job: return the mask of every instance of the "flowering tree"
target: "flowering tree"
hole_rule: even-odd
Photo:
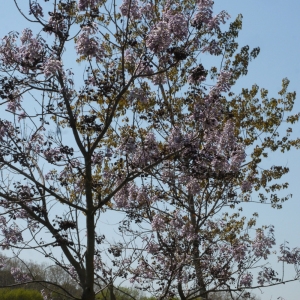
[[[159,299],[167,299],[176,295],[182,299],[207,298],[210,291],[242,291],[258,286],[271,285],[279,281],[273,269],[265,266],[256,274],[250,270],[261,260],[267,259],[274,242],[273,227],[267,234],[263,228],[257,229],[255,238],[249,235],[247,229],[255,226],[255,218],[246,221],[235,209],[232,215],[227,208],[234,209],[238,203],[250,202],[252,190],[271,192],[269,199],[264,192],[259,194],[260,200],[280,209],[280,200],[276,193],[288,184],[268,184],[288,172],[287,168],[275,166],[260,172],[259,164],[268,151],[288,150],[299,142],[290,139],[290,127],[281,138],[277,130],[284,119],[284,113],[292,110],[295,94],[287,92],[288,80],[284,80],[278,99],[269,99],[267,91],[255,86],[235,96],[231,88],[239,77],[247,74],[248,62],[259,54],[259,48],[251,50],[246,46],[238,50],[236,39],[241,28],[241,15],[232,22],[226,32],[223,27],[230,16],[225,10],[213,15],[213,0],[167,1],[125,0],[121,2],[98,0],[50,1],[29,1],[29,14],[19,13],[40,28],[37,35],[27,28],[20,34],[12,32],[3,38],[0,47],[2,105],[6,105],[5,118],[0,120],[1,212],[2,249],[37,251],[69,273],[82,289],[82,300],[95,300],[95,294],[109,288],[112,299],[116,279],[129,279]],[[123,217],[119,225],[120,241],[114,242],[105,235],[106,229],[101,222],[106,213]],[[290,250],[282,245],[280,260],[297,266],[300,257],[298,249]],[[34,277],[15,269],[11,271],[18,284],[35,281]],[[220,57],[220,66],[209,65],[210,56]],[[296,114],[285,119],[289,124],[299,120]],[[258,276],[258,284],[254,283],[254,276]],[[78,81],[83,72],[83,82]]]

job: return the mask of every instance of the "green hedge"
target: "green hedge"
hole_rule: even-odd
[[[0,289],[0,299],[3,300],[43,300],[43,299],[40,292],[36,290],[22,289],[15,289],[3,288],[5,289]]]

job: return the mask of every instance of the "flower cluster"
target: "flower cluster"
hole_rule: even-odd
[[[300,265],[300,248],[295,248],[291,250],[285,244],[281,244],[283,245],[280,245],[280,250],[281,256],[278,257],[278,260],[281,261],[285,262],[288,264]]]
[[[256,232],[256,237],[252,244],[253,252],[254,250],[254,255],[258,257],[263,257],[264,259],[268,259],[267,258],[270,253],[270,249],[275,245],[274,230],[272,225],[269,229],[269,234],[266,236],[263,230],[259,229]]]
[[[31,29],[24,29],[20,38],[21,43],[20,47],[15,44],[16,40],[16,36],[12,33],[2,39],[2,43],[0,47],[0,58],[3,64],[7,66],[12,66],[17,65],[17,67],[20,72],[27,73],[31,71],[35,72],[40,69],[45,56],[45,48],[43,39],[34,38]]]
[[[45,77],[47,78],[53,75],[60,74],[64,73],[63,72],[62,66],[62,62],[59,60],[52,59],[48,59],[44,64],[43,66]]]
[[[1,230],[4,237],[4,241],[1,243],[2,249],[9,249],[11,244],[16,244],[23,241],[22,233],[21,232],[19,228],[16,224],[13,224],[13,225],[9,227],[4,226],[3,225]]]
[[[20,268],[11,268],[11,273],[14,278],[14,279],[16,282],[17,283],[24,283],[32,280],[32,278],[27,274],[21,271]]]
[[[168,22],[163,21],[159,21],[155,26],[150,32],[147,39],[146,44],[146,45],[149,49],[155,53],[161,52],[166,50],[170,45],[172,41],[171,33]]]
[[[243,274],[240,279],[240,285],[246,287],[251,287],[252,285],[253,279],[253,275],[250,273],[245,273],[247,274]]]
[[[141,17],[141,13],[140,9],[136,0],[123,0],[122,4],[120,7],[121,14],[126,17],[134,19],[140,19]]]
[[[41,8],[40,4],[35,1],[31,3],[30,8],[29,14],[32,14],[36,17],[42,17],[44,16],[42,6]]]
[[[222,11],[218,14],[215,16],[213,16],[213,6],[214,2],[211,0],[199,0],[197,6],[197,12],[195,16],[193,17],[192,22],[192,26],[193,26],[199,29],[204,25],[206,25],[208,29],[208,30],[219,29],[220,23],[225,24],[226,20],[230,18],[230,16],[226,11]]]
[[[96,61],[99,62],[103,59],[105,51],[104,52],[103,44],[102,46],[96,36],[91,37],[91,35],[93,35],[97,32],[95,23],[90,26],[87,26],[83,27],[76,41],[76,49],[77,53],[81,56],[87,57],[89,59],[96,58]]]
[[[175,40],[181,41],[185,39],[187,37],[188,33],[188,23],[183,13],[180,13],[175,11],[169,10],[164,15],[164,19],[167,20],[168,24],[169,31],[172,35]]]
[[[99,5],[101,1],[99,0],[79,0],[78,3],[78,9],[82,11],[86,10],[86,8],[87,10],[89,6],[91,10],[92,9],[96,7],[98,6],[96,5]]]
[[[202,52],[205,53],[205,52],[209,52],[209,54],[214,55],[220,55],[222,52],[222,50],[220,46],[214,38],[213,40],[212,40],[207,44],[209,45],[207,45],[202,48]]]

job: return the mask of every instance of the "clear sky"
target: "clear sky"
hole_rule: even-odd
[[[300,9],[300,0],[226,0],[215,0],[215,11],[227,10],[233,19],[240,13],[244,16],[242,30],[238,41],[240,45],[248,45],[253,48],[258,46],[262,49],[259,57],[250,64],[248,75],[240,80],[233,91],[237,92],[243,87],[250,87],[255,83],[269,90],[271,96],[275,97],[281,86],[281,78],[287,77],[291,80],[290,91],[296,91],[299,96],[293,113],[300,112],[300,19],[299,15]],[[300,150],[290,152],[284,155],[271,156],[266,163],[287,165],[290,169],[290,173],[285,178],[290,184],[288,193],[293,193],[293,198],[284,204],[282,210],[275,210],[270,208],[253,205],[246,206],[249,212],[258,211],[260,216],[259,224],[274,224],[277,241],[277,246],[284,241],[289,241],[291,246],[300,246],[300,194],[299,190],[300,180],[299,172],[300,162]],[[0,37],[13,30],[19,31],[26,27],[30,26],[18,13],[12,0],[0,0]],[[274,300],[280,296],[287,300],[300,300],[300,282],[283,285],[262,290],[262,294],[258,292],[262,300]],[[294,135],[300,137],[300,124],[294,128]],[[294,270],[287,270],[286,275],[292,275]],[[19,2],[27,5],[28,1],[19,0]],[[280,265],[277,271],[282,271]]]

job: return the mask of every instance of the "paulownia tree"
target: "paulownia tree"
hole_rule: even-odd
[[[159,299],[167,299],[176,296],[184,299],[207,298],[210,292],[225,291],[241,293],[250,288],[278,283],[277,276],[271,268],[265,266],[256,274],[250,271],[263,259],[267,259],[274,241],[272,226],[269,235],[259,228],[254,239],[246,230],[255,225],[255,218],[246,221],[235,208],[237,204],[251,201],[251,191],[266,191],[255,197],[279,209],[281,200],[276,193],[288,184],[269,184],[289,171],[286,167],[274,166],[261,172],[258,165],[269,151],[287,150],[299,143],[290,138],[290,127],[280,138],[278,128],[284,120],[291,124],[298,120],[298,115],[285,117],[284,113],[292,111],[295,94],[287,92],[288,80],[284,80],[278,99],[268,97],[268,92],[254,85],[251,90],[244,89],[241,94],[234,95],[231,89],[240,76],[246,75],[249,61],[258,55],[259,49],[239,48],[236,39],[242,23],[240,15],[224,30],[229,15],[225,10],[213,15],[213,0],[164,1],[126,0],[122,2],[94,0],[29,1],[29,14],[24,13],[15,1],[18,10],[32,26],[19,33],[11,32],[3,38],[0,46],[2,118],[0,122],[1,214],[2,248],[18,255],[22,251],[37,251],[70,274],[82,289],[81,299],[94,300],[96,293],[109,289],[111,300],[117,280],[129,279]],[[101,223],[106,214],[120,217],[118,241],[107,236],[107,225]],[[282,246],[280,260],[298,266],[299,250]],[[35,281],[34,277],[14,269],[13,274],[18,284]],[[219,58],[217,68],[211,58]],[[64,290],[71,299],[77,297]],[[253,282],[258,275],[258,284]]]

